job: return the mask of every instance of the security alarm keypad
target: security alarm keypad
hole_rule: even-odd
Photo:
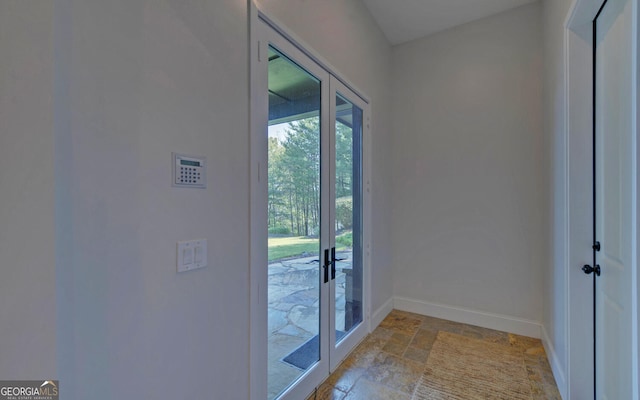
[[[174,180],[173,185],[180,187],[187,187],[206,188],[206,160],[202,157],[187,156],[174,153],[173,155],[174,161]]]

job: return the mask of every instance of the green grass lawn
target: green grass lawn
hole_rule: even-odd
[[[290,258],[305,254],[318,255],[319,251],[319,240],[316,238],[307,238],[302,236],[300,237],[270,237],[268,240],[268,259],[270,262],[276,260]],[[343,250],[351,246],[351,233],[348,232],[336,237],[336,250]]]

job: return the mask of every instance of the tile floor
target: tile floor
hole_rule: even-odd
[[[343,362],[338,368],[307,400],[411,400],[415,388],[425,367],[431,348],[439,331],[445,331],[506,346],[515,346],[522,350],[533,394],[533,400],[545,399],[560,400],[560,396],[543,347],[540,340],[517,335],[396,310],[394,310],[385,319]]]

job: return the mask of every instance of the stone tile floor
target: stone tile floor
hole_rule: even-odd
[[[307,400],[411,400],[415,388],[425,367],[431,347],[435,341],[438,331],[445,331],[506,346],[513,346],[522,350],[533,394],[532,400],[550,399],[555,400],[561,399],[543,347],[540,340],[465,324],[394,310],[384,320],[340,365],[332,375],[309,396]]]

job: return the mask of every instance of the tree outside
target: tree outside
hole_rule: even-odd
[[[320,222],[320,125],[318,116],[288,123],[284,137],[268,137],[268,194],[269,198],[268,209],[268,224],[270,240],[269,244],[270,260],[307,253],[294,254],[304,248],[303,243],[308,242],[306,249],[312,249],[311,253],[317,253],[317,240]],[[340,238],[336,244],[342,248],[351,247],[350,241],[353,216],[352,203],[352,146],[351,129],[338,122],[336,131],[336,230]],[[282,237],[291,237],[291,254],[288,254],[286,241]]]

